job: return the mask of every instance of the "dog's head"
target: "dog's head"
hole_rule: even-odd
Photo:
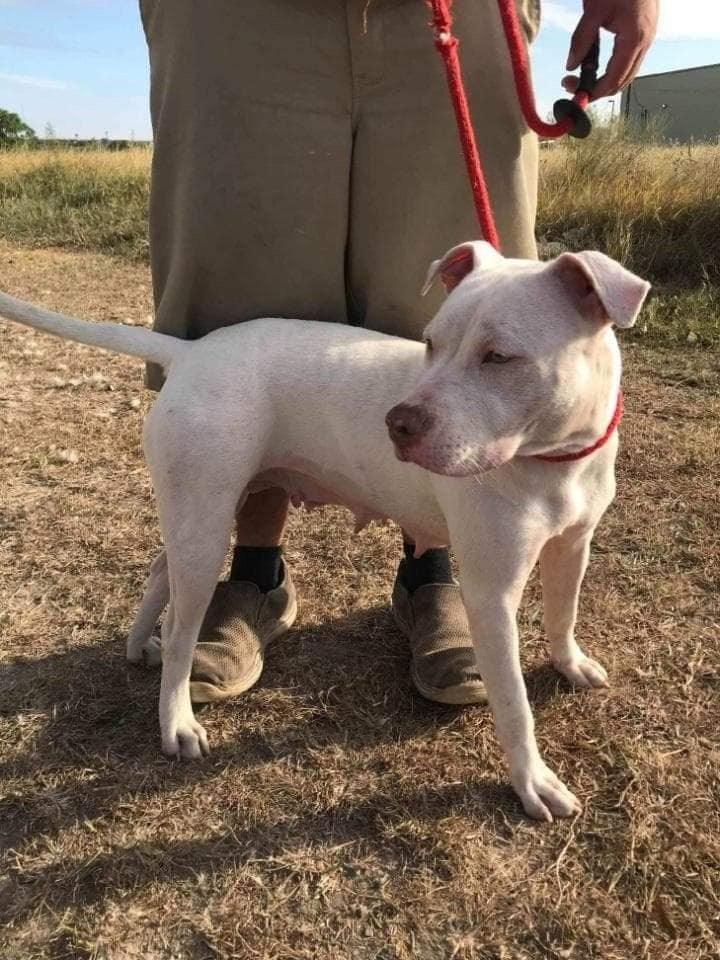
[[[619,364],[612,324],[624,329],[633,325],[650,285],[599,252],[566,253],[549,263],[504,258],[484,241],[457,246],[430,266],[425,291],[439,278],[449,295],[425,331],[426,367],[413,392],[387,414],[386,422],[398,457],[440,474],[460,477],[493,469],[517,455],[531,455],[576,442],[578,449],[600,436],[606,428],[618,388]]]

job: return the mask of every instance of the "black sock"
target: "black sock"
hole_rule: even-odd
[[[234,549],[229,580],[234,581],[243,580],[255,583],[262,592],[266,593],[278,586],[281,582],[283,565],[282,558],[282,547],[278,546],[266,547],[251,547],[238,545]]]
[[[418,558],[414,558],[414,544],[403,543],[404,557],[400,563],[398,574],[401,582],[411,594],[420,586],[433,583],[454,583],[448,550],[444,548],[427,550]]]

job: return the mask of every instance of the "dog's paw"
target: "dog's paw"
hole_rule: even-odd
[[[570,817],[580,812],[582,808],[579,800],[542,761],[538,760],[531,766],[511,776],[514,789],[520,798],[526,813],[532,818],[552,823],[554,817]]]
[[[577,686],[600,688],[608,686],[608,673],[601,664],[581,652],[578,656],[566,661],[554,661],[555,668],[572,683]]]
[[[162,738],[162,749],[165,754],[180,759],[200,759],[210,753],[206,731],[194,717],[177,724],[173,729],[167,732],[163,731]]]
[[[126,646],[126,659],[129,663],[138,664],[143,663],[144,656],[143,653],[143,646],[132,645],[128,642]]]
[[[144,638],[137,640],[129,637],[126,647],[126,658],[128,662],[138,664],[143,664],[148,667],[154,667],[161,666],[162,662],[162,649],[160,637],[153,635],[148,638]]]
[[[142,653],[142,659],[145,665],[149,667],[157,667],[162,665],[162,644],[159,636],[153,634],[144,645]]]

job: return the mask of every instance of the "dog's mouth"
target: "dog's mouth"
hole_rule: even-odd
[[[396,443],[393,443],[394,452],[398,460],[409,463],[417,463],[414,454],[413,449],[406,446],[402,446]]]
[[[406,438],[400,442],[393,441],[393,446],[397,459],[404,463],[410,463],[436,475],[458,478],[476,477],[498,468],[513,459],[520,445],[520,437],[510,436],[489,440],[481,446],[464,443],[458,438],[443,436],[430,437],[426,435],[415,438]]]
[[[403,445],[393,444],[397,459],[405,463],[410,463],[436,475],[460,478],[465,478],[482,474],[499,466],[502,460],[495,461],[483,455],[455,454],[428,449],[420,442],[410,445]]]

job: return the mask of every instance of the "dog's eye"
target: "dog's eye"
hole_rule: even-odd
[[[503,364],[510,361],[511,357],[502,354],[495,351],[490,351],[482,358],[482,363]]]

